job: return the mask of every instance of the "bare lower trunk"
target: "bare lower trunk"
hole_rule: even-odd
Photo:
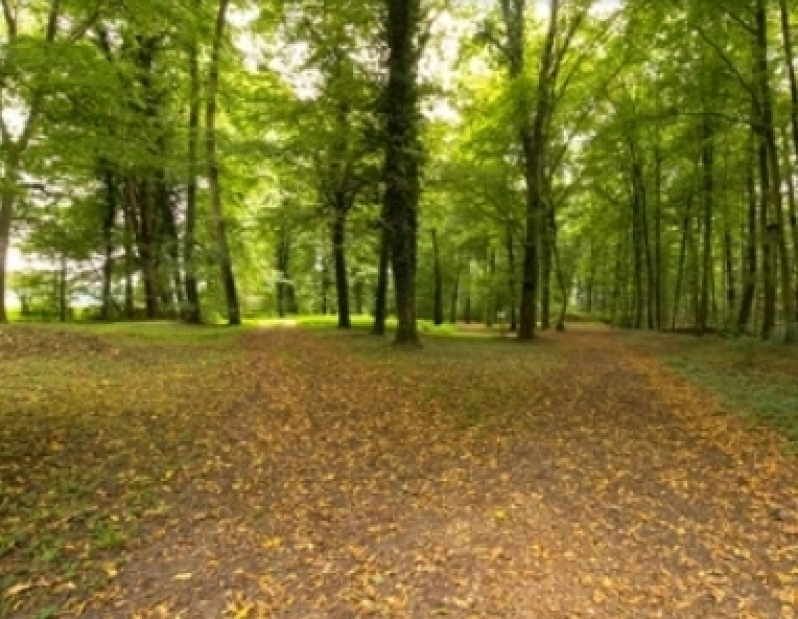
[[[217,156],[216,115],[220,57],[226,23],[226,17],[229,0],[220,0],[216,22],[214,43],[211,55],[207,93],[206,118],[206,147],[208,182],[212,216],[215,230],[221,277],[226,302],[229,326],[237,326],[241,324],[241,316],[230,248],[228,243],[227,226],[222,207],[221,192]]]
[[[436,230],[432,228],[431,233],[432,240],[434,269],[433,278],[433,319],[435,325],[442,325],[444,321],[443,294],[443,280],[440,256]]]
[[[14,195],[10,188],[0,193],[0,324],[4,324],[8,322],[5,298],[7,287],[7,262],[10,245],[10,240],[11,226],[14,208]]]
[[[346,233],[345,228],[346,222],[345,211],[337,210],[334,214],[332,226],[332,240],[337,301],[338,317],[338,327],[344,329],[351,328],[348,274],[346,260]]]
[[[381,336],[384,335],[386,330],[387,310],[387,299],[389,275],[390,251],[390,230],[386,222],[383,221],[382,226],[380,244],[380,250],[378,270],[378,278],[375,297],[374,323],[372,329],[372,334]]]

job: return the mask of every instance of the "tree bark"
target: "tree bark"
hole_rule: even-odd
[[[229,326],[237,326],[241,324],[241,315],[230,249],[228,240],[226,220],[223,213],[217,153],[216,119],[221,50],[224,38],[229,0],[220,0],[217,14],[214,39],[209,68],[206,109],[206,149],[208,182],[212,216],[215,229],[221,276],[227,308]]]
[[[373,335],[383,336],[386,332],[387,308],[387,298],[389,278],[390,252],[391,252],[390,229],[384,213],[381,223],[381,230],[380,249],[378,269],[378,278],[375,297],[374,323],[372,329]]]
[[[756,287],[757,272],[758,268],[757,261],[757,213],[756,192],[753,167],[754,163],[753,156],[746,171],[747,227],[745,256],[746,260],[743,276],[741,301],[737,321],[737,332],[741,334],[745,332],[751,319]]]
[[[796,338],[795,329],[794,292],[792,288],[792,258],[787,245],[782,196],[781,177],[769,74],[768,57],[767,0],[757,0],[756,9],[756,34],[757,74],[760,94],[762,137],[765,143],[768,170],[770,174],[770,185],[771,201],[776,221],[768,226],[768,239],[775,244],[779,271],[783,317],[785,324],[785,340],[791,342]]]
[[[10,246],[11,226],[13,219],[15,204],[15,198],[16,180],[18,176],[18,169],[16,157],[8,155],[5,164],[6,177],[0,181],[0,324],[8,323],[8,318],[5,299],[7,288],[7,263]]]
[[[514,333],[517,329],[517,306],[516,275],[515,252],[512,226],[507,224],[505,234],[505,248],[507,256],[508,279],[508,283],[510,303],[510,331]]]
[[[443,277],[436,229],[432,228],[431,233],[434,265],[433,282],[433,320],[435,325],[442,325],[444,321],[443,294]]]
[[[421,189],[420,184],[421,146],[417,128],[420,116],[417,77],[420,55],[418,40],[421,18],[421,0],[387,0],[388,81],[385,100],[386,104],[385,204],[391,228],[391,254],[396,297],[397,325],[394,344],[420,345],[417,325],[416,292],[418,206]]]
[[[106,321],[110,320],[113,312],[114,302],[112,293],[114,264],[114,252],[115,248],[114,237],[114,230],[118,209],[117,193],[118,189],[115,175],[106,162],[103,166],[103,180],[105,192],[105,211],[102,231],[104,251],[101,318]]]
[[[703,207],[703,249],[701,295],[697,329],[699,335],[704,334],[708,327],[710,292],[710,274],[712,267],[712,243],[714,196],[714,157],[713,130],[706,115],[702,117],[701,146],[702,187]]]
[[[195,235],[197,211],[197,178],[199,167],[198,159],[201,105],[200,98],[200,80],[197,43],[193,41],[189,54],[189,120],[188,125],[187,188],[183,243],[184,279],[186,302],[185,321],[190,324],[201,324],[202,315],[197,278],[195,250]]]
[[[338,317],[338,328],[345,329],[351,328],[350,304],[349,299],[349,284],[346,257],[346,215],[348,208],[345,202],[346,196],[338,196],[333,215],[332,228],[332,238]]]

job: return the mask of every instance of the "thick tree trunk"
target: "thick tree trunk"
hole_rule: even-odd
[[[769,240],[775,243],[780,281],[783,318],[785,325],[785,341],[795,340],[795,319],[792,269],[793,261],[787,245],[782,196],[782,186],[771,91],[768,62],[767,0],[757,0],[756,11],[756,33],[757,75],[760,87],[761,123],[767,158],[767,168],[770,174],[770,184],[771,202],[775,215],[775,222],[769,225]]]
[[[753,304],[755,297],[757,273],[757,209],[754,173],[752,169],[753,160],[747,167],[746,180],[747,214],[746,247],[745,254],[746,258],[742,284],[743,288],[737,322],[737,333],[745,333],[752,315]]]
[[[391,256],[396,297],[397,325],[394,343],[418,346],[420,342],[417,328],[416,293],[418,207],[421,189],[420,184],[421,147],[418,131],[419,115],[419,91],[416,83],[420,56],[418,41],[421,18],[421,0],[387,0],[388,81],[386,91],[386,112],[385,201],[391,229]]]
[[[351,328],[348,273],[346,259],[346,218],[347,206],[339,202],[334,209],[332,227],[332,240],[338,315],[338,328],[347,329]],[[338,196],[338,200],[343,202],[347,199],[343,196]]]
[[[442,269],[436,230],[433,228],[431,231],[434,267],[433,280],[433,320],[435,325],[442,325],[444,321],[443,294],[443,280]]]
[[[208,182],[212,216],[215,229],[221,276],[228,314],[228,325],[233,326],[241,325],[241,315],[227,232],[227,224],[223,213],[217,156],[216,118],[220,58],[224,37],[229,0],[220,0],[217,14],[214,39],[209,68],[206,109],[206,149]]]

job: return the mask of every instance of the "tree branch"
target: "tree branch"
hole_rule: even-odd
[[[51,0],[46,32],[45,37],[47,42],[54,42],[58,29],[58,21],[60,10],[60,0]]]
[[[10,39],[14,39],[17,34],[17,22],[8,0],[1,0],[2,4],[3,13],[7,29],[8,29]]]

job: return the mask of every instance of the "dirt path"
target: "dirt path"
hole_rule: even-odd
[[[782,457],[774,437],[747,434],[732,418],[717,414],[713,400],[696,394],[655,363],[629,352],[612,333],[576,333],[546,344],[563,361],[548,372],[523,374],[466,366],[417,371],[408,356],[405,381],[393,380],[387,368],[353,353],[345,341],[294,331],[275,331],[252,336],[240,365],[227,378],[239,391],[207,446],[208,460],[202,470],[180,470],[170,482],[182,506],[178,515],[157,529],[145,531],[127,558],[115,588],[81,610],[87,617],[273,617],[297,619],[367,617],[543,618],[548,617],[794,617],[798,611],[798,510],[795,463]],[[519,422],[470,430],[452,422],[452,413],[468,389],[483,389],[495,408],[527,412]],[[508,363],[513,363],[514,344],[507,344]]]

